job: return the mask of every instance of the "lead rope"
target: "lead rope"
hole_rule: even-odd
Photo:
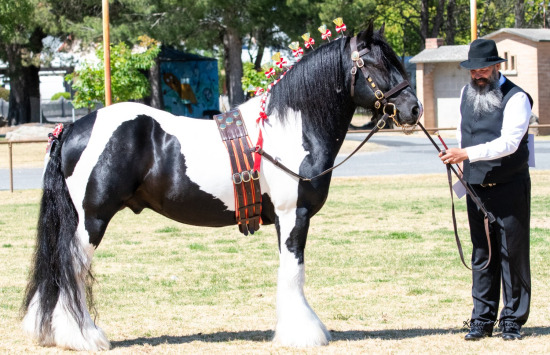
[[[474,271],[481,271],[487,268],[490,264],[492,253],[489,224],[495,222],[496,220],[492,213],[487,210],[475,192],[471,187],[458,173],[451,164],[446,164],[446,168],[452,203],[452,216],[455,238],[461,260],[465,267]],[[452,184],[452,178],[451,171],[454,173],[465,188],[467,193],[473,201],[484,214],[484,223],[488,246],[488,259],[484,266],[478,269],[470,268],[465,262],[462,248],[460,240],[458,236],[453,193]],[[418,124],[437,150],[439,152],[443,152],[420,122]]]
[[[279,161],[264,151],[259,145],[252,149],[252,153],[253,152],[262,156],[268,160],[276,166],[290,175],[299,179],[303,181],[311,181],[328,173],[337,168],[343,164],[355,154],[378,130],[383,128],[386,124],[387,120],[390,116],[386,112],[367,136],[352,153],[341,162],[335,166],[324,171],[319,174],[309,178],[300,175],[292,171]]]

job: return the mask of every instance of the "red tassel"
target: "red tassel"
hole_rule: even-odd
[[[258,149],[263,147],[263,139],[262,130],[260,129],[258,138],[256,146],[256,151],[254,154],[254,165],[253,169],[255,172],[259,172],[260,171],[261,161],[261,154],[258,153]]]

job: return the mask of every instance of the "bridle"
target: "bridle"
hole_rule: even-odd
[[[355,76],[359,67],[368,85],[374,93],[377,100],[375,102],[375,109],[382,109],[383,116],[362,142],[357,146],[355,150],[351,153],[342,161],[338,164],[312,177],[304,177],[294,172],[272,156],[263,150],[259,144],[251,151],[265,158],[285,172],[303,181],[309,182],[326,174],[339,167],[348,160],[377,132],[385,126],[387,119],[391,117],[397,127],[402,127],[405,134],[409,134],[413,131],[410,127],[414,128],[418,122],[414,126],[406,125],[400,125],[396,118],[397,109],[394,103],[389,102],[387,99],[410,85],[409,81],[405,80],[400,83],[385,93],[380,90],[369,74],[364,65],[364,61],[361,57],[367,54],[370,50],[366,48],[360,51],[357,50],[357,37],[353,37],[350,42],[351,50],[351,57],[353,64],[351,71],[352,76],[351,87],[351,96],[354,97],[355,85]]]
[[[364,64],[362,57],[371,51],[367,47],[358,52],[357,43],[357,36],[350,39],[351,58],[353,65],[350,72],[352,77],[351,82],[351,96],[354,96],[356,81],[356,74],[359,68],[373,93],[376,98],[374,106],[376,110],[382,109],[383,115],[386,115],[391,118],[397,127],[401,127],[406,134],[413,132],[409,125],[402,125],[396,120],[397,109],[394,103],[389,102],[387,99],[405,88],[411,86],[408,80],[403,81],[385,93],[380,90],[368,72]],[[380,130],[387,124],[385,119],[378,120],[377,126]]]

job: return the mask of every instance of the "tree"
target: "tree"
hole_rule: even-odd
[[[34,0],[20,0],[16,1],[3,1],[0,5],[0,59],[8,63],[7,75],[10,80],[10,106],[8,116],[10,126],[33,121],[38,121],[40,100],[38,71],[40,66],[40,53],[42,49],[42,39],[46,37],[46,31],[53,23],[49,14],[47,4]]]
[[[147,37],[140,37],[142,51],[136,52],[123,42],[116,45],[111,45],[111,79],[113,103],[141,99],[149,94],[149,83],[143,72],[153,66],[160,50],[159,43]],[[93,107],[96,102],[102,102],[105,106],[105,87],[104,83],[103,46],[99,46],[96,54],[98,61],[94,63],[85,63],[82,68],[67,76],[66,80],[73,83],[73,87],[76,91],[73,101],[74,107]]]

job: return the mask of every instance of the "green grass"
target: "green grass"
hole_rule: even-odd
[[[326,206],[312,219],[306,249],[306,295],[310,304],[331,331],[334,341],[326,348],[297,350],[278,347],[269,342],[276,319],[275,305],[278,261],[277,237],[273,226],[262,226],[258,233],[245,237],[235,227],[203,228],[183,225],[146,210],[138,216],[125,209],[115,216],[95,254],[93,269],[96,280],[95,299],[99,317],[96,321],[113,343],[113,353],[294,353],[298,354],[373,353],[412,353],[455,354],[488,352],[495,353],[548,353],[550,341],[550,235],[550,173],[534,171],[532,175],[533,185],[531,251],[533,298],[530,319],[524,328],[525,340],[505,344],[499,336],[472,344],[463,340],[462,322],[469,318],[471,310],[471,272],[463,267],[458,256],[452,228],[449,193],[445,175],[430,175],[404,181],[403,177],[376,177],[349,179],[334,179]],[[26,339],[19,329],[18,314],[34,245],[39,196],[39,190],[0,192],[0,330],[0,352],[27,353],[59,353],[61,349],[41,348]],[[464,202],[460,200],[456,202],[459,231],[467,260],[471,253]]]

